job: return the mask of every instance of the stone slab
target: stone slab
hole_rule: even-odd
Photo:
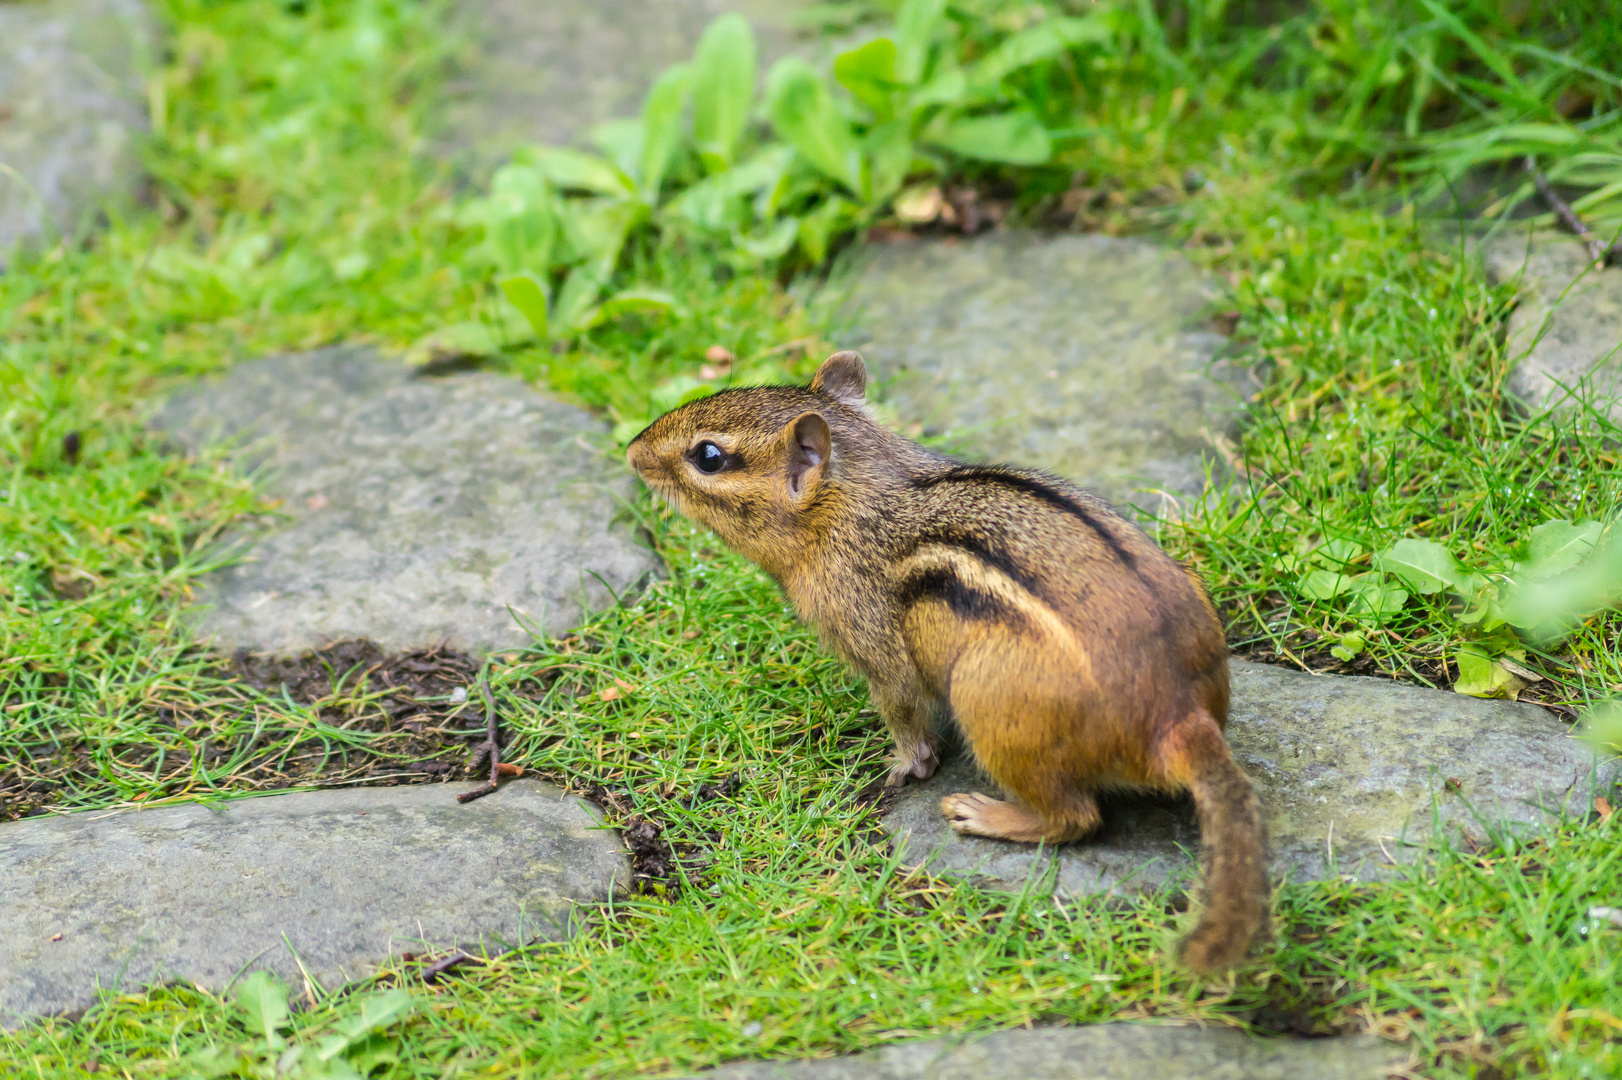
[[[180,393],[164,405],[154,424],[190,449],[220,439],[239,441],[247,463],[264,468],[266,491],[280,498],[285,520],[268,530],[239,533],[232,541],[254,544],[243,561],[210,575],[198,595],[197,629],[225,651],[298,652],[344,638],[366,637],[393,651],[443,641],[474,653],[524,645],[532,639],[516,619],[555,635],[577,626],[584,607],[601,609],[643,582],[656,566],[654,554],[637,540],[624,512],[633,477],[606,440],[606,426],[578,408],[549,399],[519,380],[483,371],[417,378],[405,366],[362,349],[333,349],[240,363],[221,378]]]
[[[472,0],[456,5],[452,25],[469,43],[460,78],[454,82],[444,111],[444,151],[471,151],[481,161],[499,160],[526,142],[559,145],[577,142],[594,126],[606,120],[637,115],[651,81],[670,65],[688,59],[704,28],[721,13],[738,12],[748,18],[755,32],[763,75],[769,60],[787,51],[791,40],[790,18],[797,3],[769,0],[509,0]]]
[[[54,242],[59,230],[71,236],[79,230],[82,216],[106,200],[128,199],[142,176],[134,142],[146,129],[146,107],[140,74],[153,57],[157,41],[155,22],[142,0],[48,0],[42,3],[0,3],[0,162],[8,167],[0,170],[0,261],[19,242]]]
[[[883,400],[908,421],[962,443],[976,456],[1047,470],[1086,485],[1113,502],[1161,511],[1164,497],[1140,492],[1142,488],[1186,496],[1202,490],[1207,462],[1219,463],[1212,438],[1231,434],[1254,387],[1244,371],[1217,357],[1226,339],[1203,325],[1216,291],[1181,253],[1146,241],[1095,235],[1049,235],[1014,230],[958,241],[910,239],[870,246],[857,259],[852,287],[857,328],[850,336],[883,382]]]
[[[1622,422],[1622,264],[1594,270],[1586,248],[1571,235],[1542,231],[1529,233],[1517,230],[1496,238],[1483,247],[1483,255],[1489,278],[1498,283],[1515,281],[1520,283],[1519,303],[1507,321],[1506,356],[1518,361],[1506,384],[1510,392],[1535,409],[1557,406],[1585,381],[1583,392],[1615,421]]]
[[[704,1072],[704,1080],[1143,1080],[1174,1077],[1180,1080],[1383,1080],[1409,1058],[1403,1049],[1368,1036],[1315,1039],[1263,1039],[1229,1029],[1120,1023],[1081,1027],[1002,1031],[986,1036],[898,1043],[855,1056],[809,1061],[736,1063]]]
[[[298,987],[307,973],[327,988],[368,975],[389,957],[430,947],[462,947],[472,953],[566,935],[575,903],[603,901],[631,879],[618,837],[591,806],[546,784],[521,779],[464,806],[454,797],[474,784],[330,790],[115,813],[88,811],[0,824],[0,1024],[14,1026],[31,1016],[80,1011],[95,1002],[97,986],[129,989],[180,979],[218,992],[245,971],[269,969]]]
[[[1345,875],[1368,881],[1389,876],[1396,862],[1411,859],[1431,835],[1434,821],[1479,836],[1485,823],[1534,828],[1562,812],[1586,813],[1593,795],[1618,780],[1617,760],[1600,761],[1564,724],[1535,705],[1479,699],[1372,678],[1323,676],[1235,661],[1228,736],[1234,757],[1254,782],[1268,818],[1274,874],[1299,881]],[[1030,846],[953,834],[937,810],[941,796],[962,790],[997,792],[966,760],[950,762],[931,781],[904,789],[884,820],[884,827],[904,849],[908,866],[928,860],[934,872],[975,877],[990,887],[1013,890],[1057,860],[1056,890],[1065,895],[1126,894],[1172,886],[1181,889],[1196,875],[1199,839],[1190,801],[1117,796],[1104,801],[1105,828],[1093,838],[1040,854]]]

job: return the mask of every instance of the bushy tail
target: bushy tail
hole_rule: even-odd
[[[1216,721],[1203,711],[1195,714],[1170,742],[1176,747],[1167,754],[1166,766],[1171,779],[1189,786],[1199,815],[1204,856],[1204,873],[1199,922],[1179,946],[1180,962],[1195,972],[1210,972],[1234,967],[1244,958],[1255,939],[1267,929],[1270,893],[1267,871],[1265,827],[1259,801],[1247,777],[1234,762]]]

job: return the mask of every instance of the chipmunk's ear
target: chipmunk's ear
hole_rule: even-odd
[[[840,403],[855,408],[861,408],[865,402],[865,390],[867,383],[867,371],[863,359],[859,353],[852,351],[842,351],[833,354],[820,365],[810,385],[811,390],[828,395]]]
[[[830,448],[830,431],[825,419],[817,412],[808,412],[799,416],[785,428],[784,436],[788,461],[787,475],[790,496],[799,500],[817,484],[824,474]]]

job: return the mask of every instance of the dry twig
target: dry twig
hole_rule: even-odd
[[[487,672],[481,672],[478,684],[479,691],[485,703],[486,709],[487,739],[476,747],[475,765],[488,753],[490,765],[489,779],[478,787],[457,796],[458,803],[467,803],[497,790],[499,778],[502,774],[498,737],[498,720],[492,695],[489,688]]]
[[[1530,174],[1541,195],[1561,221],[1585,244],[1594,263],[1601,265],[1622,253],[1622,240],[1608,248],[1589,228],[1572,206],[1556,193],[1547,179],[1537,167],[1535,157],[1529,155],[1524,162],[1525,171]]]

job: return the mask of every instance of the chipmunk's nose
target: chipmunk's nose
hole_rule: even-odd
[[[631,443],[626,452],[626,458],[631,467],[640,474],[645,474],[654,462],[654,453],[639,439]]]

